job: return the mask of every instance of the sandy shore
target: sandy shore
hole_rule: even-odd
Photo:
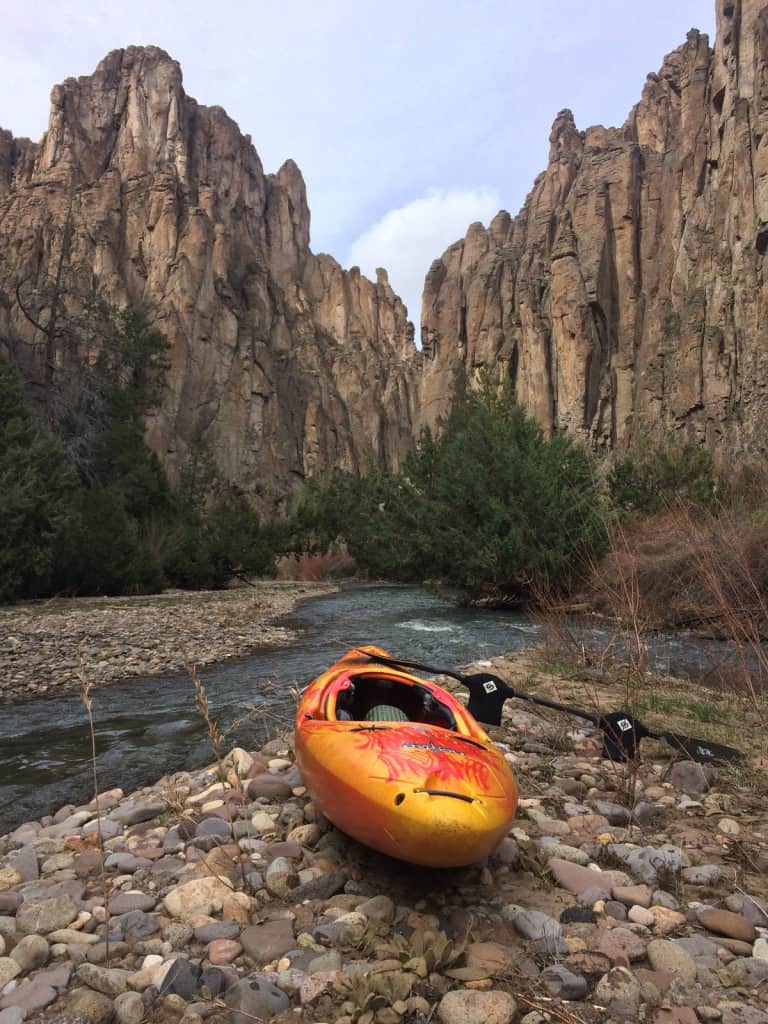
[[[193,592],[171,591],[158,595],[122,598],[92,598],[36,602],[0,609],[0,703],[62,693],[79,687],[83,673],[95,687],[132,677],[164,674],[182,670],[185,660],[200,665],[241,657],[261,645],[288,641],[293,634],[289,629],[274,624],[275,620],[290,613],[302,599],[333,592],[336,588],[326,583],[261,581],[252,586],[219,592]]]

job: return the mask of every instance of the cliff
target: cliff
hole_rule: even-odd
[[[308,474],[333,466],[356,471],[368,456],[395,467],[412,434],[415,409],[413,329],[383,270],[375,283],[309,248],[310,216],[302,174],[290,159],[274,174],[265,174],[254,146],[220,107],[203,107],[184,93],[179,65],[157,47],[132,47],[110,53],[89,77],[68,80],[53,89],[48,130],[38,146],[0,131],[0,351],[10,352],[43,387],[50,386],[66,357],[63,340],[52,338],[46,386],[44,333],[32,326],[21,306],[45,329],[56,305],[58,321],[84,307],[91,295],[143,307],[171,341],[169,387],[163,406],[147,425],[147,438],[174,476],[200,443],[212,452],[223,476],[253,495],[264,510],[279,509],[296,484]]]
[[[768,245],[768,4],[763,0],[718,0],[716,46],[711,50],[706,36],[691,30],[684,45],[666,57],[658,74],[649,75],[641,99],[621,128],[577,130],[570,111],[562,111],[553,123],[548,168],[540,175],[517,218],[500,211],[487,229],[476,223],[430,267],[423,293],[422,336],[424,357],[420,419],[430,423],[445,410],[453,366],[462,363],[472,379],[486,366],[497,380],[511,379],[518,397],[547,429],[560,428],[580,436],[599,451],[627,445],[638,432],[681,431],[712,446],[722,456],[744,448],[767,449],[768,379],[766,252]]]

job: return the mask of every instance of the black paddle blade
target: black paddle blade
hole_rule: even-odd
[[[602,733],[603,741],[602,756],[609,760],[627,762],[633,761],[637,755],[637,750],[640,740],[649,735],[647,728],[631,715],[623,711],[609,713],[599,718],[596,723]]]
[[[463,677],[461,681],[466,685],[470,693],[467,709],[476,720],[484,724],[497,726],[501,724],[503,706],[507,699],[517,696],[516,692],[499,677],[489,673],[480,673]]]
[[[647,735],[668,745],[679,753],[684,754],[691,759],[701,763],[723,762],[728,763],[742,763],[745,759],[744,753],[740,750],[706,740],[689,737],[664,731],[648,731]]]

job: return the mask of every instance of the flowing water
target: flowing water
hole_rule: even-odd
[[[297,631],[295,639],[283,646],[266,648],[242,660],[210,666],[200,670],[213,716],[222,730],[231,727],[253,705],[257,711],[229,733],[226,745],[255,746],[279,725],[290,724],[295,706],[291,688],[301,688],[352,646],[372,642],[400,657],[451,667],[517,650],[543,639],[544,628],[520,613],[459,608],[446,599],[419,587],[374,585],[351,587],[335,594],[307,600],[284,623]],[[212,760],[210,742],[194,704],[194,689],[188,676],[165,676],[129,681],[92,692],[96,736],[99,789],[118,785],[127,792],[153,782],[165,773],[199,766]],[[61,804],[86,802],[93,794],[90,741],[85,710],[77,695],[14,704],[0,708],[0,833],[56,810]],[[672,636],[654,639],[650,653],[660,669],[684,676],[702,672],[724,646]],[[607,634],[597,628],[579,632],[586,643],[599,643]]]

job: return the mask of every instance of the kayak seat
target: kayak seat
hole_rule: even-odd
[[[384,704],[381,704],[371,707],[365,716],[364,720],[373,722],[394,721],[405,722],[410,720],[403,710],[395,706]]]
[[[388,677],[375,674],[351,676],[347,687],[336,696],[335,714],[338,721],[385,721],[422,723],[455,730],[456,724],[452,711],[434,696],[429,687],[421,684],[409,685]]]

